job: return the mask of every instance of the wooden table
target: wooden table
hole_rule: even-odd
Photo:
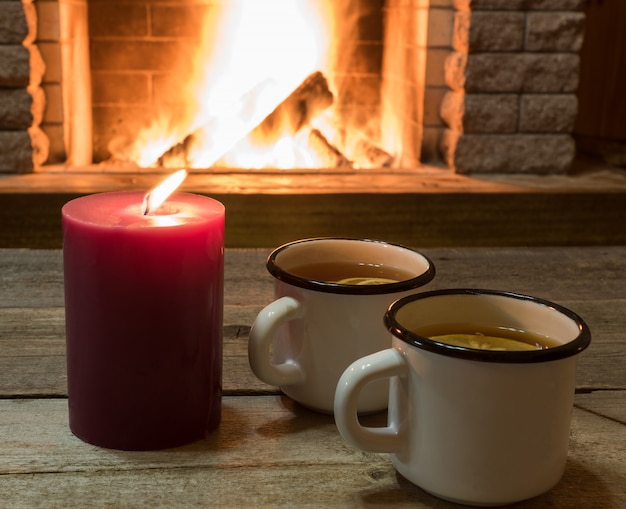
[[[300,408],[273,388],[258,381],[250,371],[247,359],[248,331],[258,311],[272,299],[272,280],[263,267],[268,250],[227,249],[226,264],[223,422],[208,440],[172,450],[149,452],[124,452],[96,448],[77,439],[69,432],[66,394],[62,262],[60,250],[0,250],[0,508],[75,508],[116,507],[122,508],[233,507],[400,507],[450,509],[458,507],[428,495],[395,473],[386,455],[360,452],[347,445],[339,436],[331,417]],[[626,508],[626,246],[575,248],[447,248],[422,250],[435,262],[439,274],[427,288],[456,287],[484,287],[532,294],[566,305],[586,319],[593,333],[592,345],[580,358],[568,463],[563,479],[550,493],[514,506],[522,509]],[[384,422],[384,415],[369,417],[367,423]]]

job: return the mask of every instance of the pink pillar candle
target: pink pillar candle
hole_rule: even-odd
[[[70,201],[62,208],[69,412],[70,430],[86,442],[109,448],[128,450],[147,450],[178,446],[201,439],[219,424],[221,413],[221,393],[223,301],[224,205],[210,198],[186,193],[175,193],[154,213],[144,216],[142,208],[143,194],[138,192],[118,192],[89,195]]]

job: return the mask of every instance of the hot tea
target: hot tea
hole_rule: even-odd
[[[465,348],[486,350],[507,351],[540,350],[554,347],[559,345],[555,341],[545,336],[531,332],[511,328],[497,327],[477,326],[470,324],[446,324],[425,327],[417,329],[415,333],[435,341]]]
[[[299,266],[289,269],[291,273],[304,278],[323,282],[350,285],[360,285],[383,284],[393,283],[410,279],[416,276],[414,273],[394,267],[376,264],[372,264],[345,262],[318,262]]]

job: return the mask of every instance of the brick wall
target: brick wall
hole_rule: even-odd
[[[45,66],[37,46],[33,44],[37,30],[37,15],[34,5],[29,1],[5,0],[0,2],[0,172],[28,172],[46,160],[48,153],[48,138],[40,128],[44,113],[45,103],[45,95],[41,86]]]
[[[453,53],[446,59],[445,70],[446,82],[450,89],[442,99],[440,114],[447,127],[442,134],[441,144],[443,156],[448,165],[460,173],[562,173],[568,170],[575,155],[575,146],[572,135],[577,112],[577,91],[579,72],[579,52],[582,45],[584,29],[583,0],[458,0],[453,3],[456,10],[454,18]]]
[[[89,0],[90,53],[93,89],[94,161],[107,160],[111,155],[109,143],[128,143],[128,139],[137,134],[140,127],[149,125],[151,118],[161,104],[175,119],[176,108],[182,108],[188,77],[192,74],[193,62],[191,58],[201,39],[201,21],[209,5],[181,2],[171,3],[148,0]]]

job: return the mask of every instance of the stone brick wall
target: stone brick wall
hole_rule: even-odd
[[[441,140],[441,150],[446,163],[460,173],[562,173],[567,171],[575,155],[575,145],[572,135],[577,112],[577,91],[579,71],[579,55],[584,33],[584,0],[455,0],[454,34],[452,42],[453,52],[445,62],[445,77],[449,89],[441,103],[440,114],[446,125]]]
[[[0,4],[0,173],[20,173],[32,171],[35,166],[44,163],[48,154],[48,138],[40,128],[45,108],[45,95],[41,87],[41,83],[45,68],[40,52],[34,42],[36,37],[37,17],[34,5],[28,0],[2,0]]]

